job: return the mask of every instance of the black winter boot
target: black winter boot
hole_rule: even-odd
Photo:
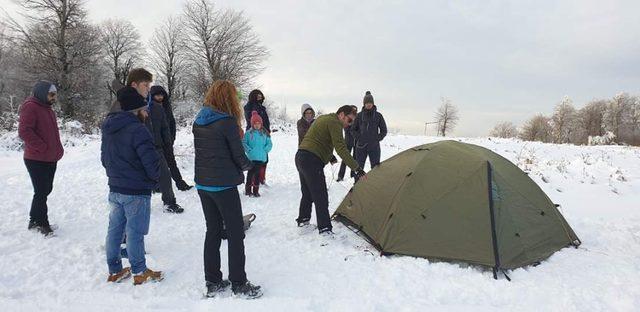
[[[38,232],[46,237],[50,237],[55,235],[53,230],[49,224],[48,223],[48,222],[44,223],[40,223],[35,221],[30,221],[28,226],[28,230],[32,230]]]
[[[253,195],[251,190],[252,186],[250,184],[246,183],[245,186],[245,194],[246,196],[250,196],[251,197]]]
[[[259,193],[259,185],[254,185],[252,189],[252,193],[254,197],[260,197],[261,195]]]
[[[231,284],[231,282],[227,280],[223,280],[219,282],[206,282],[207,291],[206,296],[208,298],[214,298],[217,294],[225,291]]]
[[[248,281],[240,285],[233,285],[232,288],[233,293],[235,296],[247,299],[255,299],[261,297],[263,294],[261,290],[260,291],[261,286],[255,286]]]
[[[172,203],[174,204],[165,204],[164,207],[164,212],[169,213],[174,213],[179,214],[184,212],[184,210],[181,206],[176,203]]]

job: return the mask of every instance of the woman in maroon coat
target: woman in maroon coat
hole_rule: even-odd
[[[33,95],[27,98],[20,108],[19,127],[19,137],[24,141],[24,161],[30,176],[34,190],[34,194],[31,206],[28,229],[34,229],[46,236],[52,235],[53,231],[49,223],[48,216],[47,198],[52,190],[57,163],[62,157],[64,152],[61,142],[55,113],[51,107],[56,102],[57,89],[52,83],[45,81],[38,81],[33,88]]]

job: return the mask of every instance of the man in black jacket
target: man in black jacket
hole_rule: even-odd
[[[165,149],[172,149],[173,141],[167,120],[162,105],[162,96],[158,94],[153,95],[149,104],[149,117],[147,120],[146,125],[152,135],[153,141],[160,158],[160,172],[159,187],[162,194],[162,200],[164,204],[164,211],[170,213],[181,213],[185,210],[176,203],[175,195],[173,191],[171,179],[171,173],[165,157]]]
[[[355,149],[356,159],[360,167],[363,169],[368,156],[370,163],[372,169],[380,163],[381,150],[380,149],[380,143],[387,134],[387,129],[385,121],[381,113],[377,112],[377,108],[374,104],[374,99],[370,91],[367,91],[363,99],[363,110],[357,116],[352,126],[352,132],[355,142],[356,140]]]
[[[176,136],[176,123],[170,99],[170,97],[163,87],[157,85],[150,88],[150,95],[155,102],[160,103],[164,111],[171,137],[170,141],[171,145],[165,146],[163,148],[164,156],[170,171],[172,177],[175,182],[177,188],[181,191],[185,191],[190,190],[193,186],[187,184],[182,177],[176,162],[173,143],[174,143]]]

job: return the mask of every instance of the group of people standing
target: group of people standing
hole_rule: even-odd
[[[151,194],[160,191],[166,213],[181,213],[185,210],[175,202],[171,179],[175,180],[178,190],[187,191],[193,187],[183,180],[176,162],[173,147],[176,134],[176,127],[169,96],[162,86],[151,86],[153,75],[144,69],[138,68],[130,71],[125,86],[115,86],[117,98],[102,127],[101,161],[108,177],[110,214],[105,247],[109,273],[107,282],[121,282],[133,276],[133,285],[163,280],[164,272],[148,269],[145,259],[144,237],[149,231]],[[245,228],[238,185],[245,183],[245,196],[260,197],[260,185],[264,185],[266,169],[272,147],[270,121],[264,104],[265,96],[258,90],[251,91],[243,114],[236,87],[230,81],[218,80],[210,86],[193,124],[195,166],[194,179],[206,222],[204,253],[205,283],[208,297],[213,297],[230,287],[235,295],[254,299],[262,295],[261,287],[248,282],[245,270],[244,235]],[[306,103],[302,108],[302,117],[298,123],[299,147],[295,157],[302,193],[297,221],[298,226],[308,226],[313,205],[315,205],[319,234],[332,234],[324,169],[327,163],[337,164],[334,149],[343,161],[344,166],[338,179],[342,180],[346,166],[350,167],[355,180],[367,177],[363,169],[368,156],[373,169],[380,161],[380,142],[387,133],[384,119],[373,103],[373,97],[368,91],[364,98],[362,111],[358,113],[357,107],[346,105],[339,108],[337,112],[316,117],[313,108]],[[24,160],[32,181],[34,192],[28,227],[48,236],[56,229],[48,222],[47,197],[51,192],[57,164],[64,152],[60,139],[55,113],[52,108],[56,100],[57,90],[51,82],[39,81],[34,87],[32,96],[27,99],[20,109],[19,134],[25,144]],[[220,249],[223,238],[228,244],[229,279],[222,279]],[[123,267],[120,246],[124,241],[130,267]],[[246,124],[244,131],[241,124],[244,116]],[[249,171],[245,180],[243,171]]]

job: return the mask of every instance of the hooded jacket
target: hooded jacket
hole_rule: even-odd
[[[62,158],[64,151],[60,138],[56,115],[51,105],[47,103],[47,96],[52,83],[44,81],[38,81],[34,87],[33,92],[33,96],[27,98],[20,108],[18,133],[24,144],[24,159],[48,162],[57,162]]]
[[[251,169],[252,164],[245,154],[242,144],[239,127],[235,118],[227,114],[205,106],[199,112],[193,125],[195,156],[195,182],[201,186],[213,186],[218,187],[235,186],[244,183],[244,171]]]
[[[173,136],[171,135],[170,128],[165,115],[165,111],[162,103],[155,102],[155,100],[151,100],[148,107],[149,113],[149,117],[146,121],[145,124],[149,131],[152,135],[155,147],[158,149],[166,148],[170,148],[173,144]]]
[[[171,142],[175,141],[176,131],[176,122],[169,94],[166,91],[162,86],[152,86],[150,89],[150,94],[152,99],[156,94],[162,94],[164,98],[163,99],[162,106],[168,125],[171,136]]]
[[[356,143],[356,148],[364,148],[378,146],[380,141],[382,141],[387,134],[387,128],[386,123],[381,113],[377,112],[377,108],[375,104],[371,110],[366,110],[363,105],[362,111],[358,113],[356,118],[351,127],[351,132]]]
[[[254,90],[250,92],[247,104],[244,106],[244,110],[246,125],[246,130],[249,130],[251,128],[251,124],[250,120],[252,111],[256,111],[261,117],[263,121],[263,126],[265,130],[270,133],[271,131],[269,118],[265,106],[263,105],[265,98],[263,94],[260,90]],[[262,97],[262,100],[258,101],[257,97],[259,93]]]
[[[271,139],[264,130],[249,129],[245,134],[242,143],[248,158],[252,161],[266,162],[268,158],[268,154],[272,148],[272,143]]]
[[[298,141],[299,146],[315,119],[315,112],[311,106],[311,105],[307,104],[303,104],[301,108],[301,115],[302,115],[301,119],[297,121]],[[314,117],[311,121],[307,121],[304,117],[304,113],[309,109],[313,111],[314,113]]]
[[[152,190],[156,187],[160,174],[159,167],[159,156],[155,149],[151,135],[142,122],[132,113],[122,111],[109,114],[103,124],[102,129],[101,162],[107,173],[110,189],[113,192],[130,195],[150,195]]]

